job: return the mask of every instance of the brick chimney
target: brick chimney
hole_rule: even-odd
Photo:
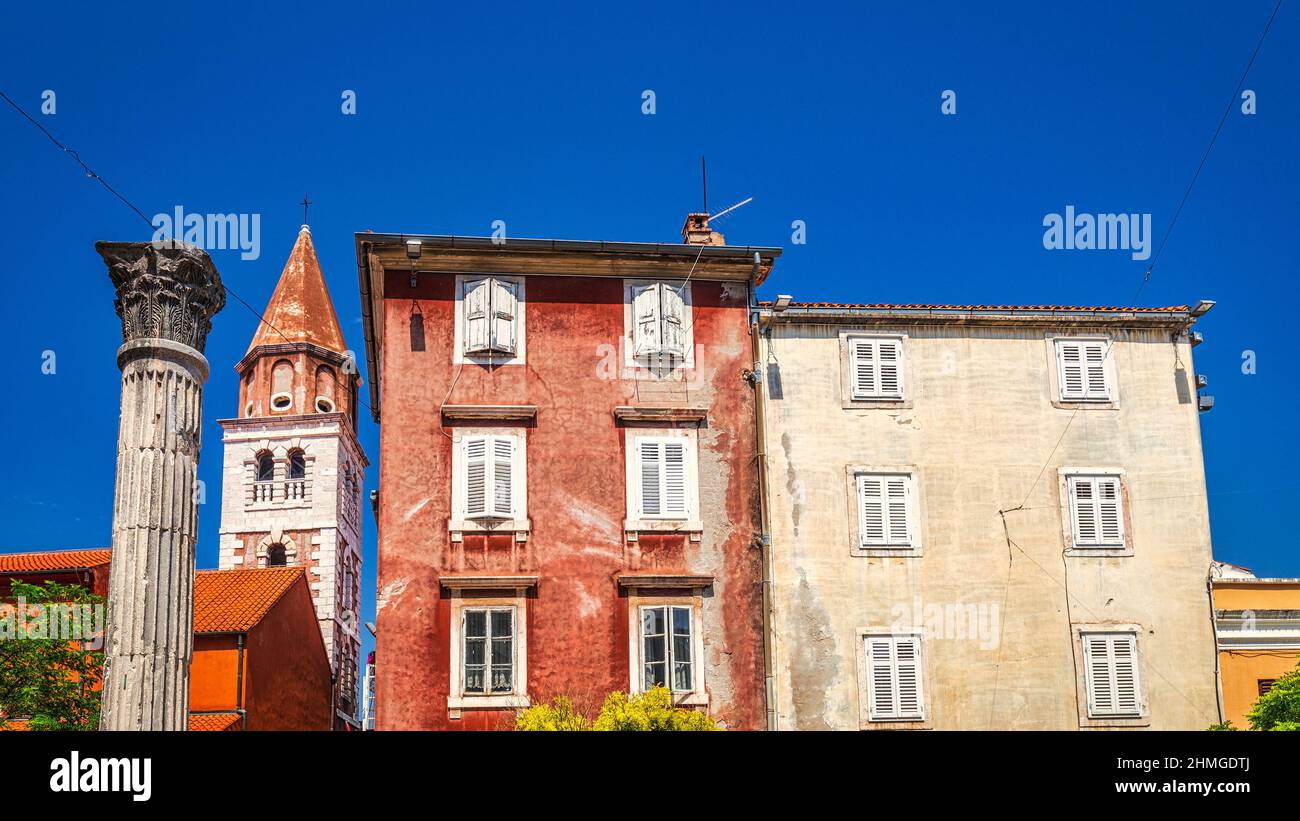
[[[684,243],[692,245],[725,245],[724,235],[710,229],[709,224],[710,215],[706,212],[690,212],[681,230]]]

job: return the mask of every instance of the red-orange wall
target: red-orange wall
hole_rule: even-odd
[[[723,504],[702,503],[705,542],[691,543],[684,535],[640,536],[640,567],[713,574],[722,616],[705,626],[704,681],[729,685],[711,689],[709,712],[732,727],[761,728],[764,724],[760,552],[754,544],[759,532],[753,391],[740,372],[752,367],[745,284],[691,282],[697,366],[692,386],[609,377],[607,356],[615,350],[614,371],[623,365],[619,343],[624,336],[623,282],[619,279],[531,276],[525,282],[526,365],[486,366],[452,363],[455,276],[422,274],[414,290],[405,271],[386,273],[382,397],[376,719],[378,729],[470,729],[509,726],[510,713],[466,710],[458,721],[448,718],[450,606],[437,580],[442,572],[536,572],[541,581],[527,602],[527,691],[534,696],[602,694],[629,688],[627,602],[614,581],[619,571],[632,570],[623,530],[625,515],[625,429],[615,423],[612,410],[619,405],[689,405],[709,408],[708,426],[699,433],[701,485],[713,483]],[[466,535],[462,557],[449,540],[451,440],[438,426],[443,400],[451,404],[536,405],[536,421],[527,425],[528,510],[533,530],[515,553],[510,538]],[[412,307],[419,307],[425,350],[412,350]]]

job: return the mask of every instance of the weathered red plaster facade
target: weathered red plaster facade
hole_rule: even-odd
[[[511,241],[503,246],[460,238],[424,237],[418,263],[408,259],[405,236],[357,234],[373,407],[381,421],[376,713],[377,729],[491,729],[511,726],[516,707],[457,707],[452,655],[461,651],[456,606],[495,599],[517,583],[526,648],[524,692],[535,703],[561,693],[596,709],[606,693],[633,687],[629,655],[637,650],[630,607],[635,601],[695,602],[703,652],[695,662],[706,694],[691,702],[730,728],[761,729],[765,723],[762,571],[753,387],[744,376],[753,365],[748,308],[754,278],[765,277],[779,251],[770,249],[669,246]],[[526,440],[527,533],[454,533],[453,450],[459,431],[489,426]],[[628,521],[627,444],[633,431],[684,430],[697,441],[699,528],[642,531]],[[522,277],[523,363],[456,362],[458,271]],[[626,366],[625,279],[689,282],[693,367],[657,371]],[[490,420],[479,410],[507,406]]]

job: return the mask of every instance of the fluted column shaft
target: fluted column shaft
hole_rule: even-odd
[[[213,314],[225,304],[219,278],[205,252],[185,245],[98,243],[118,290],[117,311],[122,318],[124,343],[117,352],[122,382],[101,720],[104,730],[185,730],[188,717],[189,667],[192,654],[193,597],[203,385],[208,375],[208,364],[201,351]]]

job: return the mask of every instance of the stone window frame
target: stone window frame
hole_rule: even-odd
[[[670,427],[649,426],[625,428],[625,514],[624,531],[628,534],[643,532],[675,532],[701,534],[704,529],[700,504],[699,459],[699,444],[698,429],[694,427]],[[685,445],[683,456],[686,482],[687,512],[685,518],[641,518],[640,513],[640,496],[641,486],[639,442],[644,439],[682,439]]]
[[[1140,728],[1149,727],[1151,723],[1149,698],[1146,685],[1149,679],[1143,645],[1144,627],[1137,623],[1115,622],[1076,622],[1071,625],[1071,641],[1076,673],[1077,714],[1080,728]],[[1082,639],[1084,635],[1097,633],[1129,633],[1133,634],[1137,660],[1137,674],[1140,687],[1140,715],[1129,717],[1117,716],[1091,717],[1088,711],[1086,662]]]
[[[452,589],[450,599],[450,628],[449,632],[450,676],[447,706],[449,710],[477,709],[526,708],[532,704],[527,692],[527,590],[522,588],[511,592],[497,591],[492,594],[479,596],[466,596],[463,591]],[[514,638],[513,660],[514,664],[513,689],[512,694],[468,694],[463,692],[463,611],[483,608],[512,609]]]
[[[643,372],[662,377],[695,368],[693,298],[690,280],[646,278],[623,279],[623,309],[624,329],[622,338],[623,368],[635,373]],[[662,354],[636,357],[634,304],[635,289],[654,284],[661,284],[679,288],[682,301],[683,347],[683,356],[678,358]]]
[[[1054,408],[1069,410],[1120,410],[1121,390],[1118,375],[1118,343],[1113,334],[1096,332],[1088,333],[1048,331],[1044,334],[1049,380],[1049,398]],[[1088,341],[1093,340],[1103,340],[1109,343],[1111,352],[1106,361],[1106,378],[1111,389],[1111,398],[1106,401],[1092,400],[1062,399],[1059,368],[1058,342],[1070,340]]]
[[[527,442],[527,428],[520,426],[457,426],[450,429],[452,442],[451,475],[451,515],[449,526],[453,541],[459,541],[462,533],[514,533],[517,541],[524,541],[532,528],[528,513]],[[512,506],[515,512],[512,519],[471,519],[465,516],[466,503],[464,439],[482,436],[510,437],[515,440],[512,464]]]
[[[657,592],[652,589],[635,589],[628,590],[628,624],[629,694],[645,693],[642,677],[643,642],[641,636],[641,607],[659,607],[686,606],[692,609],[692,641],[693,691],[672,694],[673,705],[685,707],[707,707],[709,703],[705,672],[704,653],[703,589],[696,589],[691,592],[680,590]]]
[[[845,496],[847,512],[847,543],[852,557],[921,558],[924,554],[924,531],[926,512],[923,490],[923,473],[918,465],[847,464],[845,468]],[[874,546],[866,547],[860,544],[857,477],[862,474],[908,474],[911,479],[911,496],[909,510],[913,527],[913,545],[903,548]]]
[[[475,274],[457,274],[455,280],[454,325],[452,355],[452,364],[457,365],[466,363],[490,366],[513,365],[522,365],[526,363],[526,277],[521,275],[492,272]],[[494,279],[517,284],[515,331],[516,350],[513,355],[502,353],[465,353],[464,305],[465,287],[469,280]]]
[[[1118,467],[1092,467],[1066,466],[1058,469],[1058,494],[1064,551],[1067,557],[1093,558],[1106,557],[1130,557],[1135,554],[1129,480],[1126,469]],[[1069,483],[1069,477],[1077,475],[1102,476],[1113,476],[1119,479],[1120,489],[1121,523],[1125,545],[1106,547],[1076,547],[1074,543],[1074,528]]]
[[[842,409],[913,409],[914,381],[910,351],[910,335],[904,331],[859,328],[855,329],[842,329],[838,330],[839,372],[839,391]],[[900,377],[902,384],[902,398],[855,399],[852,390],[852,360],[849,343],[853,339],[886,339],[899,341],[901,350]]]
[[[931,697],[932,690],[931,679],[930,649],[924,630],[920,628],[901,630],[891,626],[859,626],[854,630],[856,661],[859,729],[875,731],[884,730],[934,730],[934,721]],[[913,636],[917,638],[920,655],[922,698],[922,719],[872,719],[870,713],[870,697],[869,692],[870,672],[869,661],[865,647],[866,639],[873,636]]]

